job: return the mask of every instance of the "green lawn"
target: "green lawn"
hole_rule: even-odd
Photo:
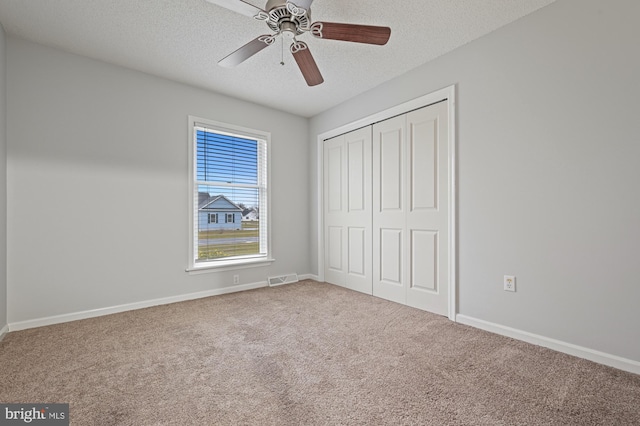
[[[254,230],[247,230],[243,229],[237,230],[215,230],[201,231],[197,234],[199,239],[215,239],[241,237],[258,237],[259,233],[257,228]]]
[[[233,256],[237,256],[257,254],[259,253],[259,243],[257,243],[230,244],[213,245],[205,246],[200,246],[198,252],[198,260],[205,260],[216,259]]]
[[[225,257],[258,254],[260,248],[258,242],[243,242],[245,241],[233,242],[234,241],[215,243],[210,240],[229,239],[237,238],[242,239],[254,237],[259,238],[259,222],[243,222],[240,230],[212,230],[202,231],[198,233],[198,240],[209,240],[209,244],[205,245],[199,245],[198,250],[198,260],[204,260],[224,258]]]

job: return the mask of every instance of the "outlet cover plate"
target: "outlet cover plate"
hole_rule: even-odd
[[[516,280],[515,276],[508,275],[504,275],[504,290],[506,291],[515,292],[516,290]]]

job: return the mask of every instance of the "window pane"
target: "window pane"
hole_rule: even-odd
[[[203,263],[234,258],[253,257],[267,258],[268,254],[267,209],[267,156],[268,134],[264,134],[267,140],[253,135],[262,133],[247,129],[247,134],[238,129],[238,134],[229,133],[227,128],[217,129],[217,126],[204,120],[199,123],[193,122],[193,161],[190,173],[195,180],[193,195],[193,238],[190,251],[193,261]]]
[[[249,256],[266,254],[260,238],[259,203],[259,188],[240,188],[198,185],[198,197],[197,228],[198,252],[196,261],[204,261],[235,256]],[[217,221],[207,220],[211,214],[217,214]]]
[[[258,184],[258,141],[216,133],[200,129],[196,131],[197,145],[197,181],[222,182],[233,184]]]

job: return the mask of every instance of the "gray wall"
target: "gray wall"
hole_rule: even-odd
[[[233,274],[240,274],[240,284],[264,282],[270,274],[308,273],[308,196],[307,163],[294,160],[308,157],[308,120],[252,104],[9,37],[7,41],[8,115],[8,273],[9,323],[151,300],[231,286]],[[271,132],[272,138],[271,177],[273,253],[277,262],[267,267],[189,276],[186,272],[188,239],[188,175],[187,170],[188,114]]]
[[[7,180],[6,167],[6,98],[6,52],[5,34],[1,25],[0,28],[0,331],[7,325],[7,270],[6,266],[7,252],[6,234],[7,216],[7,207],[6,184]]]
[[[449,85],[458,85],[458,261],[459,313],[476,318],[640,362],[640,263],[637,258],[640,251],[640,119],[640,56],[638,52],[640,4],[637,0],[562,0],[312,119],[310,127],[311,190],[316,190],[316,135]],[[312,216],[310,249],[313,272],[317,272],[316,194],[311,194]],[[502,275],[517,275],[517,294],[502,291]]]

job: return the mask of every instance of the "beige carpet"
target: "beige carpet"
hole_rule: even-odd
[[[640,377],[556,352],[453,323],[445,318],[326,284],[307,282],[191,301],[47,327],[11,333],[0,343],[0,402],[69,402],[72,425],[499,425],[640,425]]]

